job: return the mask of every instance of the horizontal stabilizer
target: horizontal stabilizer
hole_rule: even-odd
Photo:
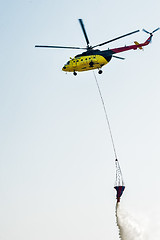
[[[138,45],[136,46],[141,45],[136,41],[134,41],[135,45]],[[141,47],[137,47],[141,50],[143,50],[143,48]]]

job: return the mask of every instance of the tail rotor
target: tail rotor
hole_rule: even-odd
[[[152,33],[152,34],[157,31],[160,30],[160,28],[155,29]]]
[[[148,30],[143,29],[144,33],[145,31],[146,33],[151,35],[152,37],[153,33],[154,33],[159,30],[160,30],[160,28],[158,28],[154,30],[151,32],[146,31]]]
[[[148,34],[152,34],[151,33],[144,29],[141,31],[143,31]]]

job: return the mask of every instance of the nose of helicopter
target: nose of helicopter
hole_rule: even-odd
[[[66,71],[66,66],[64,65],[62,69],[62,71]]]

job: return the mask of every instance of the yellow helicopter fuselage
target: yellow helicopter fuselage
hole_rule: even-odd
[[[99,55],[91,55],[87,56],[75,57],[66,63],[62,69],[63,71],[70,72],[78,71],[78,72],[91,70],[95,69],[99,69],[103,67],[102,66],[106,65],[108,62],[103,56]]]
[[[96,69],[100,69],[110,61],[112,57],[112,55],[110,51],[90,50],[78,55],[73,58],[72,58],[63,66],[62,70],[66,72],[79,72],[91,70]]]

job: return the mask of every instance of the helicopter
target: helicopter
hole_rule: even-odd
[[[112,39],[108,41],[92,46],[90,44],[85,28],[84,24],[82,19],[78,19],[87,44],[87,46],[83,48],[81,47],[76,47],[58,46],[48,45],[50,46],[44,45],[35,45],[35,47],[44,48],[50,48],[71,49],[80,49],[87,50],[77,55],[73,58],[69,58],[71,59],[63,66],[62,71],[69,72],[73,72],[73,75],[77,76],[77,72],[79,72],[97,69],[99,74],[102,74],[102,67],[111,61],[112,57],[123,60],[126,59],[121,57],[113,55],[119,53],[133,49],[134,50],[140,49],[142,50],[144,46],[148,45],[151,41],[153,36],[153,33],[159,30],[160,28],[158,28],[151,32],[149,32],[144,29],[142,30],[151,36],[143,43],[139,43],[135,40],[134,45],[126,46],[112,49],[104,50],[95,49],[96,47],[100,47],[107,44],[122,38],[136,33],[140,31],[141,30],[137,30],[118,37]]]

